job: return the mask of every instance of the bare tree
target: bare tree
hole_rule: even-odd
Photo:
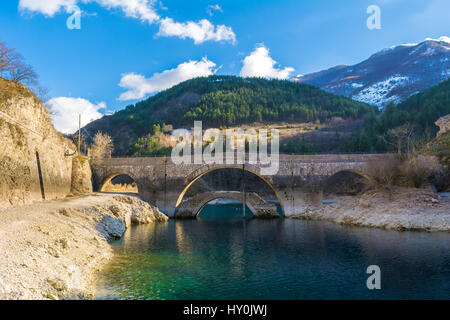
[[[49,114],[53,115],[55,114],[55,110],[53,109],[51,105],[46,103],[50,98],[48,89],[45,87],[44,87],[38,83],[35,83],[37,84],[31,86],[30,90],[32,90],[35,95],[43,102],[45,107],[49,113]]]
[[[12,48],[9,48],[4,42],[0,42],[0,77],[27,85],[42,102],[49,100],[48,91],[45,87],[41,86],[38,81],[38,76],[32,67],[24,62],[25,60],[22,55]],[[52,114],[52,111],[46,106],[48,111]]]
[[[8,70],[9,63],[8,60],[10,49],[6,47],[6,45],[2,42],[0,42],[0,77],[4,77],[4,75]]]
[[[80,140],[80,147],[82,151],[84,150],[85,155],[88,148],[88,145],[86,137],[86,135],[82,133],[80,135],[81,139]],[[72,135],[72,139],[73,143],[77,146],[78,144],[78,140],[79,136],[77,131],[76,133]]]
[[[397,149],[397,153],[401,155],[403,146],[406,142],[407,153],[411,153],[411,137],[414,131],[414,127],[411,123],[406,123],[402,125],[389,130],[388,133],[388,139],[384,136],[381,137],[386,143]]]
[[[7,47],[5,43],[1,42],[0,45],[0,76],[6,79],[14,81],[20,83],[27,84],[36,85],[38,76],[34,70],[31,66],[25,63],[25,60],[22,55],[13,49]]]
[[[17,60],[11,67],[10,72],[10,80],[20,83],[35,84],[37,80],[37,75],[34,70],[30,65],[24,64],[21,60]]]
[[[114,147],[112,138],[108,134],[100,133],[102,132],[97,132],[94,137],[92,147],[91,155],[93,164],[97,164],[101,163],[101,160],[105,158],[110,158]]]

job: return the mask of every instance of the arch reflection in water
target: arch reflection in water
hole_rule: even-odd
[[[99,275],[97,298],[108,299],[433,299],[450,299],[450,235],[446,233],[402,232],[356,227],[348,227],[325,222],[284,219],[262,220],[255,219],[247,220],[225,219],[220,221],[207,219],[191,220],[171,220],[166,224],[130,227],[123,241],[114,243],[114,259]],[[368,290],[365,284],[367,279],[366,267],[373,264],[380,266],[382,274],[382,290]]]
[[[242,202],[231,199],[221,198],[211,201],[202,207],[199,212],[197,216],[198,219],[250,219],[254,216],[252,211],[247,205],[244,211]]]

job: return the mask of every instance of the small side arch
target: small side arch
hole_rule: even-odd
[[[324,186],[324,194],[349,195],[356,195],[365,191],[369,189],[373,183],[373,179],[368,175],[362,171],[358,170],[350,169],[345,169],[337,172],[332,175],[325,181]]]
[[[121,172],[116,172],[114,173],[109,175],[105,178],[103,180],[100,185],[99,190],[101,192],[118,192],[135,193],[139,193],[139,187],[137,182],[135,178],[131,175],[127,173]],[[123,176],[123,183],[120,183],[120,188],[117,189],[117,191],[112,190],[108,190],[109,187],[110,189],[112,185],[111,181],[112,182],[115,178]]]

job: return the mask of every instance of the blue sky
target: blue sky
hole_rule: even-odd
[[[54,120],[58,129],[67,132],[73,129],[72,120],[79,112],[83,113],[84,123],[105,113],[118,110],[189,77],[212,74],[256,75],[275,78],[288,78],[295,75],[317,71],[340,64],[353,64],[361,61],[383,48],[404,43],[419,42],[428,37],[448,36],[450,4],[448,0],[316,0],[197,0],[193,1],[167,0],[2,0],[0,4],[0,39],[24,55],[28,63],[34,67],[39,75],[41,84],[47,88],[57,114]],[[374,4],[381,8],[381,30],[369,30],[366,25],[367,7]],[[66,20],[71,14],[67,12],[67,5],[75,4],[82,10],[81,29],[68,30]]]

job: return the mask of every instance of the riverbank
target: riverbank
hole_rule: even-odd
[[[93,194],[88,196],[80,196],[0,210],[0,299],[79,299],[92,298],[94,294],[94,285],[98,270],[112,257],[112,251],[108,243],[112,239],[121,237],[130,223],[146,223],[167,221],[167,217],[157,209],[133,196],[112,194]]]
[[[428,190],[409,188],[394,187],[390,190],[372,190],[358,196],[340,198],[329,204],[324,205],[320,208],[312,208],[308,209],[302,214],[297,215],[290,217],[296,219],[323,220],[346,225],[352,225],[397,230],[443,231],[450,231],[450,194],[445,194],[439,195]]]

